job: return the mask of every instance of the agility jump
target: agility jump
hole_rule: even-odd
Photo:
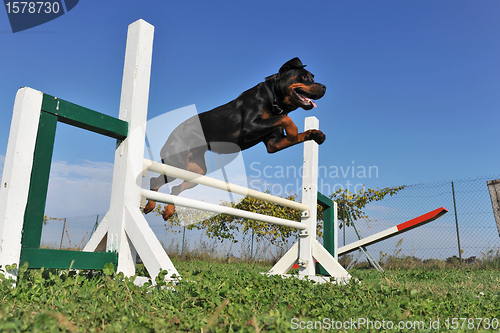
[[[350,275],[316,239],[317,210],[318,143],[314,141],[304,142],[304,170],[302,203],[288,201],[226,183],[215,185],[213,179],[195,174],[179,174],[189,171],[169,169],[165,166],[143,159],[154,26],[142,20],[130,24],[128,31],[119,118],[114,118],[26,87],[19,90],[16,98],[0,194],[0,266],[29,262],[29,268],[102,269],[104,263],[111,262],[117,264],[117,271],[122,272],[127,276],[135,275],[136,256],[140,256],[153,281],[161,270],[167,270],[167,278],[172,279],[180,276],[141,212],[141,202],[143,198],[235,215],[301,229],[299,240],[271,270],[268,274],[285,274],[297,261],[300,265],[299,277],[328,282],[328,277],[315,277],[315,259],[320,262],[335,281],[342,282],[349,280]],[[112,186],[110,208],[82,252],[44,249],[39,249],[52,153],[57,122],[62,122],[117,139]],[[232,211],[225,207],[219,208],[177,197],[141,189],[142,175],[145,169],[166,174],[178,173],[179,178],[208,183],[212,186],[219,187],[302,210],[301,223],[237,210]],[[306,131],[317,134],[318,120],[313,117],[306,120]],[[6,272],[8,276],[15,277],[18,273],[16,269]],[[139,276],[135,282],[141,284],[148,280]],[[105,248],[106,252],[93,252],[99,248]]]
[[[300,229],[299,240],[271,270],[268,274],[286,274],[295,263],[299,264],[299,277],[306,277],[318,281],[325,281],[329,278],[315,276],[315,258],[330,275],[330,276],[338,281],[346,281],[351,277],[331,254],[316,240],[318,155],[318,144],[313,141],[306,141],[304,145],[304,170],[302,203],[291,201],[222,181],[170,166],[144,159],[145,168],[151,171],[178,178],[188,181],[271,202],[302,211],[302,222],[292,221],[208,203],[143,189],[141,191],[142,196],[148,199],[165,203],[241,217]],[[318,120],[314,117],[308,117],[305,121],[305,131],[312,129],[318,129]]]
[[[29,268],[102,269],[105,263],[111,262],[128,276],[135,275],[135,257],[137,252],[143,257],[153,279],[161,269],[168,269],[170,274],[178,274],[168,257],[139,210],[134,208],[134,202],[139,200],[140,194],[133,174],[142,171],[142,161],[129,156],[142,156],[144,147],[144,126],[146,119],[154,26],[140,19],[130,25],[128,31],[119,119],[108,116],[26,87],[19,90],[16,97],[0,193],[0,264],[4,270],[7,265],[29,262]],[[44,249],[39,249],[56,126],[58,121],[117,139],[110,210],[101,224],[109,227],[105,243],[107,252],[90,253],[87,247],[83,252]],[[13,277],[17,275],[17,269],[5,273]]]

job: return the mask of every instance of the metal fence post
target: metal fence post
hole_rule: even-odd
[[[345,247],[346,243],[345,237],[347,236],[345,234],[346,226],[344,221],[343,226],[343,244]]]
[[[61,237],[60,248],[58,249],[62,249],[63,240],[65,231],[66,223],[66,218],[64,218],[63,221],[63,228]]]
[[[453,181],[451,182],[452,188],[453,200],[455,217],[457,236],[458,247],[459,255],[460,266],[462,265],[462,261],[461,250],[459,233],[458,222],[457,210],[456,206],[456,202],[454,186],[454,182]]]
[[[181,251],[181,255],[183,255],[183,253],[185,242],[185,236],[186,226],[184,226],[183,229],[183,235],[182,242]]]
[[[253,253],[254,237],[254,230],[252,229],[251,245],[250,256],[251,261],[253,258]]]

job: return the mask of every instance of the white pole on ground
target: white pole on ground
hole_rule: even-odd
[[[8,143],[0,188],[0,261],[1,269],[5,270],[6,265],[19,264],[21,249],[21,241],[25,210],[27,202],[36,140],[38,129],[43,93],[26,87],[20,89],[16,96]],[[15,278],[17,271],[8,271],[5,276]]]
[[[302,203],[309,207],[308,213],[303,215],[301,222],[307,225],[307,229],[304,229],[299,235],[299,257],[298,261],[299,267],[299,276],[311,276],[315,275],[315,262],[313,258],[312,247],[312,243],[316,238],[317,212],[317,193],[318,171],[318,154],[319,150],[318,145],[314,140],[304,142],[303,166]],[[305,120],[305,126],[304,131],[315,129],[319,129],[319,120],[315,117],[307,117]]]

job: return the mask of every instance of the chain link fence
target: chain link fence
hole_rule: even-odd
[[[480,258],[492,253],[498,253],[500,246],[500,239],[488,190],[487,181],[498,179],[500,175],[472,179],[411,185],[406,187],[394,195],[368,205],[365,210],[370,218],[353,221],[360,237],[366,237],[417,217],[440,207],[446,208],[448,213],[434,221],[394,237],[367,247],[368,251],[377,259],[387,255],[394,256],[411,256],[421,259],[446,259],[454,256],[466,259],[475,257]],[[202,230],[191,230],[181,227],[165,230],[165,223],[160,217],[149,214],[146,219],[170,255],[197,255],[221,258],[233,258],[257,260],[278,260],[288,249],[274,246],[270,243],[255,236],[250,232],[236,234],[237,243],[209,239]],[[43,228],[42,245],[53,248],[82,248],[88,239],[104,214],[90,216],[47,220],[48,224]],[[338,237],[339,247],[358,240],[353,226],[345,228],[341,226]]]
[[[444,259],[455,256],[464,259],[474,257],[480,258],[484,255],[500,250],[500,239],[486,181],[499,178],[499,176],[490,176],[471,179],[411,185],[406,187],[395,195],[369,205],[366,210],[369,216],[369,220],[357,220],[355,224],[362,238],[386,229],[441,207],[446,208],[449,212],[437,220],[376,244],[371,245],[368,249],[375,257],[380,254],[412,256],[422,259]],[[340,244],[349,244],[357,239],[353,229],[348,227],[341,231],[339,238]]]

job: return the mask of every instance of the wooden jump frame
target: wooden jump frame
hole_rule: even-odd
[[[315,261],[317,260],[326,272],[337,281],[347,281],[350,277],[346,270],[338,263],[334,256],[321,245],[316,239],[317,204],[318,198],[317,189],[318,167],[318,144],[313,141],[306,141],[304,145],[302,203],[288,200],[215,179],[171,166],[145,159],[143,161],[145,170],[151,171],[234,193],[244,195],[300,210],[302,214],[301,222],[292,221],[213,204],[153,191],[142,189],[141,194],[145,199],[223,214],[261,221],[294,228],[301,230],[299,240],[268,273],[285,275],[295,263],[299,263],[299,278],[307,277],[316,281],[327,281],[328,277],[316,276],[316,268]],[[319,123],[316,117],[308,117],[305,121],[305,131],[311,129],[318,129]]]
[[[26,87],[19,90],[16,96],[0,192],[0,264],[5,271],[6,265],[28,263],[30,268],[93,269],[102,269],[105,263],[111,262],[128,276],[134,275],[136,249],[147,262],[150,274],[154,278],[163,267],[173,266],[158,240],[150,240],[154,234],[139,210],[127,205],[130,201],[137,201],[140,196],[139,189],[135,190],[136,182],[132,173],[142,171],[142,159],[134,164],[135,159],[128,158],[142,153],[145,138],[143,133],[146,121],[154,27],[141,19],[129,26],[127,40],[120,106],[119,119],[88,109]],[[39,249],[54,140],[57,122],[62,122],[117,139],[110,211],[99,226],[109,226],[105,252],[94,252],[87,246],[83,252]],[[17,276],[17,268],[6,272],[7,276],[13,277]],[[120,168],[125,168],[127,172],[116,172]],[[174,267],[171,274],[177,274]]]
[[[117,119],[26,87],[20,89],[16,97],[0,193],[0,268],[4,270],[6,265],[28,263],[30,268],[93,269],[102,269],[105,263],[112,262],[127,276],[135,276],[135,260],[139,254],[153,281],[161,270],[166,270],[168,280],[180,276],[142,214],[140,204],[144,198],[244,217],[301,229],[299,240],[271,270],[268,274],[285,274],[295,262],[299,263],[299,277],[328,282],[329,277],[316,277],[315,272],[315,258],[335,281],[346,282],[350,276],[331,254],[316,240],[318,156],[318,146],[313,140],[304,143],[304,169],[302,203],[294,202],[170,167],[151,161],[143,159],[154,27],[141,19],[129,26],[127,40],[119,115]],[[111,196],[110,208],[82,252],[39,249],[53,146],[57,122],[62,122],[117,139]],[[301,223],[219,206],[142,189],[141,182],[145,170],[174,175],[178,178],[187,179],[211,186],[288,206],[302,211]],[[317,118],[306,118],[306,129],[318,128]],[[4,273],[12,277],[17,276],[17,268]],[[335,204],[330,204],[322,198],[321,203],[336,210]],[[138,276],[135,283],[142,284],[148,279]],[[107,252],[94,252],[99,248],[105,248]],[[331,246],[331,240],[325,240],[325,246]]]

